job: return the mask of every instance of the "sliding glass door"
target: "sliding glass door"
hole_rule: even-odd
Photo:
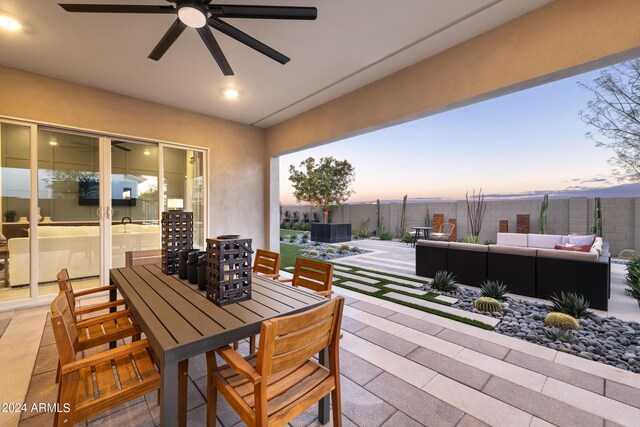
[[[0,119],[0,212],[4,216],[0,228],[0,308],[23,306],[36,301],[39,296],[53,295],[58,292],[57,273],[66,267],[76,289],[106,285],[109,280],[109,268],[125,267],[125,252],[160,249],[160,218],[162,210],[182,209],[194,212],[194,247],[203,248],[205,243],[207,190],[206,171],[206,151],[174,145],[115,138],[97,134]]]
[[[29,278],[31,269],[30,256],[31,245],[29,235],[29,224],[31,209],[31,181],[32,137],[36,127],[0,121],[0,187],[1,191],[0,206],[0,212],[3,217],[0,230],[0,302],[28,298],[32,295]]]
[[[100,225],[98,213],[100,202],[100,178],[99,163],[100,141],[97,137],[55,130],[39,129],[38,134],[38,210],[37,214],[38,256],[38,290],[40,295],[58,293],[56,278],[59,271],[65,267],[73,281],[74,288],[92,287],[100,285],[101,258],[100,243]],[[22,274],[18,283],[29,283],[29,274]]]
[[[159,149],[158,145],[112,140],[111,145],[111,225],[111,235],[112,251],[111,268],[125,267],[125,252],[132,251],[159,249],[161,237],[159,223],[160,207],[160,196],[158,188]]]
[[[204,167],[204,153],[200,151],[180,149],[166,146],[163,151],[164,193],[164,199],[163,204],[164,210],[175,209],[182,209],[194,212],[194,247],[204,248],[205,240],[205,190]]]

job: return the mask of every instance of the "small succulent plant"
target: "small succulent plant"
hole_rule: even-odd
[[[489,297],[498,300],[502,300],[507,290],[507,286],[503,283],[495,280],[486,280],[481,286],[481,292],[484,297]]]
[[[328,247],[325,251],[327,253],[334,253],[335,251],[336,250],[332,247]]]
[[[564,330],[578,330],[580,327],[578,321],[573,317],[567,314],[558,312],[551,312],[545,317],[544,322],[545,326],[549,327],[553,327]]]
[[[559,329],[561,328],[552,327],[545,330],[545,335],[550,339],[554,341],[558,340],[563,342],[572,343],[576,341],[576,337],[571,329],[567,330]]]
[[[344,251],[348,251],[350,248],[349,244],[345,243],[344,243],[340,245],[340,250]]]
[[[581,295],[574,293],[567,293],[561,292],[560,298],[554,294],[550,298],[552,304],[551,311],[567,314],[575,318],[582,318],[588,316],[590,313],[589,309],[590,302]]]
[[[439,291],[444,292],[454,292],[457,290],[458,286],[455,281],[455,276],[451,273],[444,271],[439,271],[434,275],[434,279],[431,283],[431,287]]]
[[[313,249],[308,252],[310,256],[318,256],[318,250]]]
[[[481,297],[474,301],[475,308],[481,311],[490,313],[497,312],[502,312],[502,306],[499,301],[493,298],[487,297]]]

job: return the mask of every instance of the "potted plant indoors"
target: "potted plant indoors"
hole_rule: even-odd
[[[8,210],[4,212],[4,217],[5,215],[6,222],[14,222],[17,212],[14,210]]]

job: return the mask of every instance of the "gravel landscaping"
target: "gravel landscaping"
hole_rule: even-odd
[[[483,313],[474,307],[474,301],[482,295],[479,291],[460,287],[456,293],[443,293],[458,298],[457,302],[451,306],[468,311],[491,316],[502,320],[493,330],[499,333],[531,342],[557,350],[575,355],[636,373],[640,373],[640,323],[623,321],[614,317],[601,317],[593,313],[589,314],[586,318],[578,319],[580,330],[568,332],[567,339],[556,339],[548,335],[551,329],[544,326],[544,318],[549,312],[549,305],[540,303],[525,301],[508,297],[501,301],[503,308],[503,313]],[[421,288],[425,290],[432,290],[428,285]]]
[[[288,236],[281,236],[281,243],[284,243],[297,246],[303,249],[300,255],[310,258],[329,261],[350,256],[358,255],[371,252],[370,251],[351,246],[347,243],[341,244],[332,244],[316,242],[312,242],[309,238],[307,233],[305,239],[305,233],[300,233],[298,234],[292,234]]]

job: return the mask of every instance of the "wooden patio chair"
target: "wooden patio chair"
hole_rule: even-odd
[[[295,265],[293,279],[278,280],[281,282],[290,282],[293,286],[306,288],[315,291],[316,294],[330,298],[333,293],[332,287],[333,269],[333,264],[306,258],[298,257]]]
[[[79,319],[88,314],[92,314],[120,306],[126,306],[125,301],[123,300],[94,304],[82,308],[78,308],[76,298],[90,295],[115,289],[115,285],[97,287],[74,292],[67,268],[63,268],[57,275],[57,280],[60,292],[68,292],[70,305],[75,319]]]
[[[161,249],[151,250],[129,251],[125,252],[125,266],[130,267],[146,265],[161,264],[162,258]]]
[[[55,413],[54,426],[71,426],[98,414],[104,412],[159,388],[160,376],[154,363],[148,341],[145,339],[81,359],[76,357],[81,331],[77,329],[67,297],[63,291],[51,303],[51,321],[57,349],[61,363],[61,377],[58,394],[58,403],[61,410]],[[61,411],[68,407],[68,412]]]
[[[273,252],[261,249],[256,249],[255,260],[253,268],[253,272],[259,275],[275,279],[279,277],[280,273],[280,266],[281,256],[278,252]]]
[[[333,426],[341,427],[340,371],[339,364],[339,340],[344,298],[340,296],[314,309],[294,315],[263,321],[261,328],[261,337],[258,352],[244,358],[228,346],[206,354],[208,374],[207,397],[207,426],[212,427],[216,425],[216,410],[218,391],[249,427],[278,426],[284,425],[331,392],[332,401]],[[313,356],[325,348],[329,348],[329,369],[314,361]],[[217,367],[216,354],[226,361],[227,365]]]
[[[444,240],[448,241],[450,238],[455,228],[455,224],[449,223],[441,223],[439,227],[439,231],[434,233],[430,233],[429,240]]]
[[[253,268],[253,272],[261,276],[273,279],[277,279],[280,275],[280,266],[281,256],[278,252],[273,252],[261,249],[256,249],[255,260]],[[255,349],[255,336],[251,336],[249,340],[250,353],[254,353]],[[234,342],[233,347],[234,349],[238,350],[238,342]]]

